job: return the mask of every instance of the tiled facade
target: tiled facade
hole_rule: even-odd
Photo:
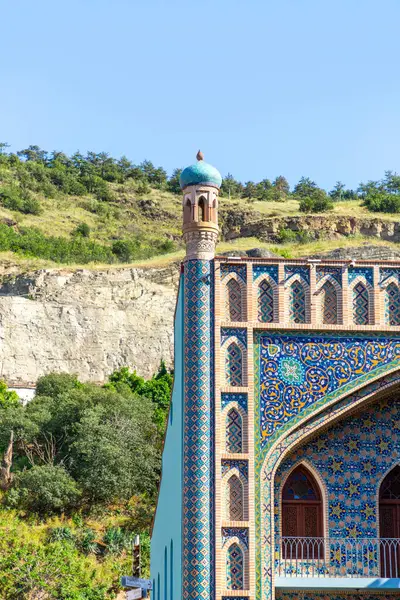
[[[335,592],[323,595],[314,591],[284,592],[276,588],[276,540],[280,534],[280,497],[282,484],[290,470],[304,461],[310,468],[324,493],[324,535],[377,536],[377,508],[372,503],[380,475],[399,459],[400,401],[393,401],[393,391],[400,388],[400,263],[214,257],[217,229],[217,189],[209,183],[184,188],[184,234],[188,253],[184,264],[185,314],[184,338],[183,505],[183,559],[182,578],[184,600],[260,600],[308,598],[337,600]],[[393,596],[374,591],[364,596],[374,600]]]

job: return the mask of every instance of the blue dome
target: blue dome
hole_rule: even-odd
[[[187,167],[183,170],[180,176],[180,185],[182,189],[190,185],[207,184],[215,187],[220,188],[222,181],[222,176],[216,168],[202,160],[198,160],[197,163]]]

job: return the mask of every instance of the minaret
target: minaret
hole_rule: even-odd
[[[183,551],[182,578],[183,600],[211,600],[214,596],[214,570],[213,507],[214,497],[213,464],[213,394],[214,388],[213,363],[213,262],[218,234],[218,195],[222,180],[221,176],[215,168],[204,162],[202,152],[197,153],[197,163],[185,169],[181,175],[180,182],[183,193],[183,235],[186,246],[186,254],[184,266],[184,401],[183,498]]]

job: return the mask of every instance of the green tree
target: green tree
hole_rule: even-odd
[[[181,194],[180,180],[180,176],[183,170],[178,168],[173,170],[173,172],[167,184],[167,189],[171,192],[175,194]]]
[[[20,404],[20,400],[16,392],[8,389],[7,385],[4,380],[0,380],[0,409],[4,409],[17,406]]]

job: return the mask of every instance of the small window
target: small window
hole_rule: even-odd
[[[203,196],[201,197],[200,198],[198,203],[199,221],[204,221],[206,220],[205,209],[205,200]]]
[[[300,466],[291,473],[283,489],[282,498],[282,550],[283,558],[293,558],[297,559],[308,558],[321,558],[323,554],[322,503],[319,487],[312,476],[306,468]]]

